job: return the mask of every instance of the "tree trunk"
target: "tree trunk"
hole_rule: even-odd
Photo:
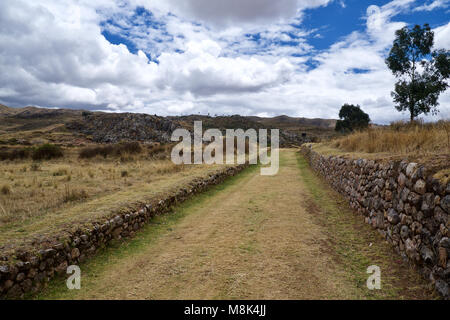
[[[410,120],[411,124],[413,122],[415,117],[414,114],[414,108],[412,103],[410,103],[410,109],[409,107],[410,115]]]

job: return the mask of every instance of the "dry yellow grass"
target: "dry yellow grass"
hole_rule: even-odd
[[[143,182],[147,182],[169,173],[183,170],[183,166],[177,166],[169,160],[156,160],[150,159],[144,154],[137,156],[124,156],[120,158],[83,160],[77,157],[77,150],[73,149],[62,159],[38,163],[31,160],[19,161],[20,160],[0,162],[0,210],[0,226],[6,223],[21,221],[37,216],[44,215],[49,211],[97,196],[117,191]]]
[[[223,165],[204,165],[200,166],[176,165],[160,154],[156,157],[146,151],[138,155],[130,155],[106,158],[98,157],[88,160],[78,158],[78,148],[65,149],[65,158],[38,163],[28,160],[0,161],[0,246],[6,244],[10,246],[27,243],[36,237],[56,234],[66,227],[74,228],[78,226],[122,210],[126,210],[144,202],[183,186],[187,185],[195,179],[203,177],[222,169]]]
[[[447,184],[450,180],[450,121],[441,121],[434,123],[427,123],[419,122],[409,123],[399,122],[393,123],[389,126],[372,128],[362,131],[352,133],[327,142],[311,144],[313,150],[323,155],[330,156],[338,156],[351,159],[361,158],[386,161],[391,160],[406,160],[420,163],[425,165],[431,174],[436,178],[441,180],[443,184]]]
[[[374,128],[350,134],[346,136],[335,139],[329,145],[348,152],[380,153],[385,152],[396,154],[409,154],[413,153],[425,155],[439,153],[450,153],[450,121],[440,121],[436,123],[429,123],[415,122],[411,124],[398,122],[386,127]]]

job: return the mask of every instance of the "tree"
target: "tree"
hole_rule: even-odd
[[[335,131],[346,132],[364,129],[368,127],[371,120],[370,119],[369,115],[362,111],[359,105],[344,104],[341,109],[339,114],[340,120],[337,121]]]
[[[444,49],[432,51],[434,43],[434,34],[427,23],[422,27],[418,25],[411,29],[404,27],[396,32],[396,37],[386,62],[387,66],[398,79],[392,96],[396,105],[397,111],[409,111],[411,121],[421,114],[438,114],[438,101],[439,95],[447,89],[449,85],[446,81],[450,76],[450,51]]]

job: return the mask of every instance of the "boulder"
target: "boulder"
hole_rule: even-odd
[[[409,237],[410,231],[408,226],[404,225],[401,228],[400,234],[401,238],[405,240],[406,239]]]
[[[433,265],[434,259],[435,257],[433,252],[430,248],[426,246],[422,246],[421,251],[421,256],[424,262],[431,265],[432,263]]]
[[[398,183],[399,187],[403,188],[406,184],[406,176],[402,173],[401,172],[398,178]]]
[[[16,284],[12,286],[7,293],[7,295],[6,295],[8,299],[18,299],[22,298],[23,294],[23,292],[21,286],[18,284]]]
[[[414,191],[417,193],[422,195],[426,193],[426,182],[424,180],[420,179],[418,180],[417,180],[414,186]]]
[[[446,195],[445,197],[441,199],[440,204],[441,208],[448,214],[450,214],[450,195]]]
[[[71,258],[74,259],[78,258],[80,255],[80,250],[77,248],[73,248],[71,252]]]
[[[395,210],[391,208],[392,209],[389,209],[387,214],[387,218],[390,223],[394,225],[400,222],[400,218],[396,211]]]
[[[410,163],[406,168],[406,176],[410,178],[412,177],[415,172],[418,168],[418,164],[416,163]]]
[[[435,284],[435,288],[438,293],[442,296],[447,298],[450,296],[449,285],[444,281],[440,279],[438,279]]]

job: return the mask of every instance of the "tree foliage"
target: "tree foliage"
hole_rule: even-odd
[[[360,130],[368,127],[371,120],[370,119],[369,115],[362,111],[359,105],[344,104],[341,109],[339,114],[340,120],[337,121],[335,130],[341,132],[350,132],[356,130]]]
[[[418,25],[411,29],[405,27],[397,31],[395,39],[386,62],[389,68],[398,79],[392,96],[396,105],[397,111],[409,111],[411,121],[422,113],[426,114],[430,113],[435,114],[438,112],[438,96],[448,88],[448,84],[446,81],[450,76],[450,51],[441,49],[440,50],[431,51],[434,44],[434,34],[427,23],[422,27]]]

